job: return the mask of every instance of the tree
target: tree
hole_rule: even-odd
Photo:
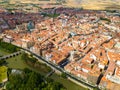
[[[67,78],[66,74],[64,72],[63,74],[62,72],[61,77],[66,78]]]
[[[0,41],[0,48],[6,50],[8,52],[12,53],[18,51],[20,49],[18,47],[13,45],[9,43],[3,42],[1,39]]]
[[[0,60],[0,66],[1,66],[7,62],[4,60]]]
[[[7,67],[3,66],[0,66],[0,83],[4,81],[3,80],[7,79]]]

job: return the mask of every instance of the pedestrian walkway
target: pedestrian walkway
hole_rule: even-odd
[[[0,57],[0,60],[4,60],[10,58],[11,58],[22,53],[22,51],[19,51],[8,55],[6,55],[2,57]]]

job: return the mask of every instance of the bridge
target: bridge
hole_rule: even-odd
[[[4,60],[10,58],[11,58],[18,55],[22,53],[22,51],[19,51],[8,55],[2,56],[4,57],[0,57],[0,60]]]

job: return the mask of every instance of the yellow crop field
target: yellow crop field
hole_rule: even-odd
[[[83,7],[85,9],[93,9],[97,10],[106,9],[120,9],[120,0],[67,0],[67,4],[65,5],[72,7]]]

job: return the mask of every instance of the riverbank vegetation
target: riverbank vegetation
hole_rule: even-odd
[[[33,56],[26,53],[23,53],[22,56],[22,61],[23,59],[28,66],[29,64],[29,66],[34,68],[40,71],[44,71],[44,73],[47,73],[51,71],[51,68],[49,67],[45,64],[41,63],[35,58]]]

